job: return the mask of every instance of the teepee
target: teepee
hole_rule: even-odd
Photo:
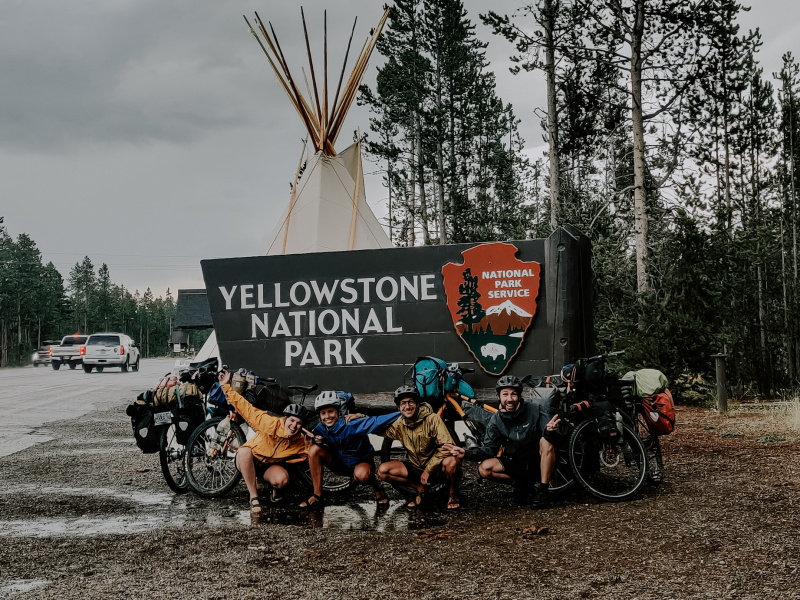
[[[308,157],[301,177],[296,176],[289,202],[268,239],[264,254],[271,255],[392,247],[391,242],[367,203],[365,194],[360,139],[338,155],[334,147],[346,116],[355,98],[372,52],[389,13],[387,8],[372,35],[365,42],[346,83],[342,86],[355,27],[354,23],[335,94],[331,103],[328,91],[327,28],[325,23],[323,76],[318,87],[304,15],[301,8],[311,82],[310,87],[304,69],[303,73],[308,99],[299,89],[290,71],[273,28],[269,23],[270,34],[256,12],[256,31],[245,16],[245,21],[264,52],[275,75],[305,125],[314,154]]]
[[[302,9],[305,39],[314,94],[303,71],[308,99],[299,91],[291,75],[274,31],[270,23],[270,35],[256,12],[255,24],[266,42],[266,46],[245,16],[245,21],[264,52],[277,78],[305,125],[314,153],[306,158],[306,167],[300,177],[301,166],[307,150],[305,146],[296,172],[290,199],[268,240],[263,255],[272,255],[382,248],[393,247],[391,242],[366,201],[361,153],[361,139],[337,155],[334,147],[348,111],[354,101],[369,59],[389,13],[387,8],[373,33],[364,44],[344,88],[342,84],[355,28],[354,23],[334,99],[329,105],[327,66],[327,26],[325,18],[324,59],[321,103]],[[215,332],[213,332],[195,358],[196,361],[219,355]]]

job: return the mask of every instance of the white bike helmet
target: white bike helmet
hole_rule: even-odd
[[[341,400],[336,392],[337,391],[324,391],[316,397],[314,404],[314,409],[318,414],[323,408],[334,407],[340,410],[341,404]]]

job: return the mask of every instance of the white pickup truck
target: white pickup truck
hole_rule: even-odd
[[[75,368],[82,363],[83,353],[88,336],[79,334],[75,334],[64,337],[59,345],[54,345],[50,347],[49,354],[51,367],[55,370],[59,370],[62,364],[67,364],[71,370]]]
[[[107,367],[118,367],[125,373],[129,367],[134,371],[138,371],[140,360],[140,352],[131,338],[125,334],[117,333],[97,333],[89,336],[86,342],[83,358],[83,368],[86,373],[90,373],[94,369],[101,373]]]

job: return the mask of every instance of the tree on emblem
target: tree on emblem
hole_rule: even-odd
[[[478,276],[472,276],[470,268],[466,268],[463,273],[464,283],[459,285],[459,291],[460,297],[457,303],[459,309],[456,314],[461,315],[461,321],[467,326],[468,331],[472,331],[472,326],[482,320],[486,314],[478,300],[481,295],[478,291]]]

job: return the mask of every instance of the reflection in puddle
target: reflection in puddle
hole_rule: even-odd
[[[36,588],[51,583],[47,580],[13,579],[12,580],[0,581],[0,598],[10,598],[12,595],[24,593],[32,590]]]
[[[134,491],[124,492],[106,488],[83,488],[48,486],[41,486],[33,484],[21,484],[8,491],[15,494],[28,493],[39,496],[47,495],[87,496],[125,499],[139,504],[150,505],[170,505],[177,498],[174,494],[163,493],[141,492]]]
[[[446,525],[447,519],[442,515],[414,510],[410,511],[405,508],[405,501],[391,501],[389,507],[379,508],[375,502],[351,503],[340,505],[327,505],[321,510],[294,510],[266,507],[260,515],[250,515],[248,511],[243,511],[242,521],[254,524],[272,524],[289,525],[346,530],[373,531],[390,531],[413,530]]]

